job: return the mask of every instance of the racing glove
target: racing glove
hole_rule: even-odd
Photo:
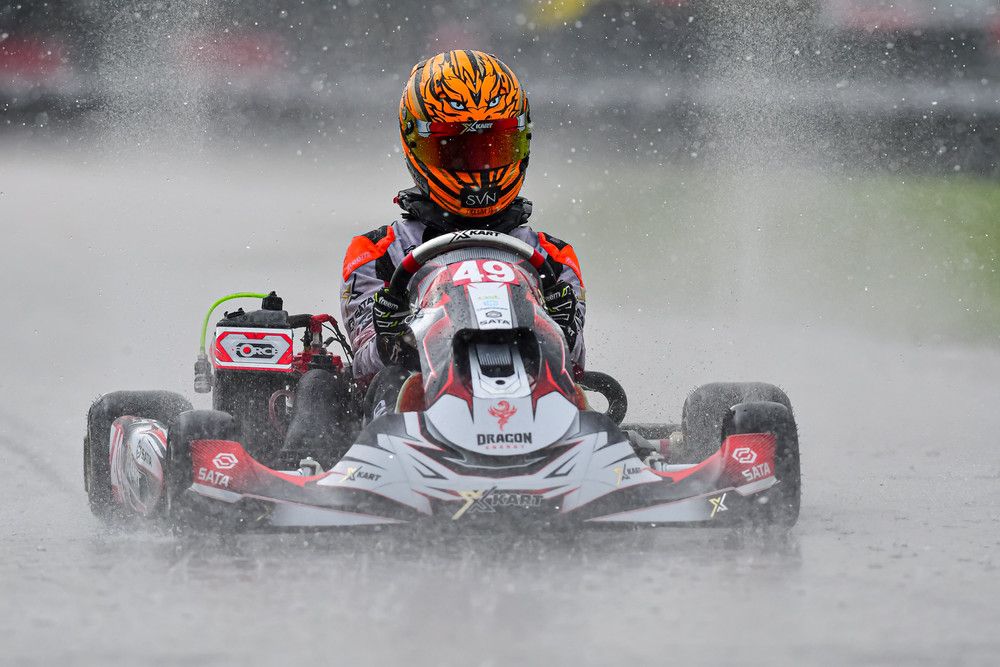
[[[578,300],[572,287],[564,281],[560,281],[545,290],[543,294],[546,310],[551,318],[559,325],[563,332],[570,350],[574,349],[579,332],[577,320],[577,310]]]
[[[399,337],[408,331],[406,319],[410,314],[409,306],[390,292],[388,287],[383,287],[376,292],[373,299],[372,313],[375,332],[380,336]]]
[[[384,364],[401,366],[409,370],[419,370],[419,360],[415,350],[405,337],[409,330],[407,320],[411,313],[409,305],[391,294],[387,286],[374,293],[372,310],[373,323],[376,334],[376,349]]]

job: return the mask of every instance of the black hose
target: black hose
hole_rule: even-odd
[[[608,402],[608,408],[605,415],[616,424],[621,424],[627,412],[628,403],[626,394],[620,383],[608,374],[595,371],[585,371],[578,383],[583,389],[601,394]]]

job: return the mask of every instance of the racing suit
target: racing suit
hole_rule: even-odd
[[[345,324],[354,352],[354,375],[364,383],[372,378],[383,366],[376,344],[372,313],[373,297],[378,290],[387,285],[398,263],[415,247],[440,235],[465,228],[484,228],[508,234],[529,244],[555,263],[560,272],[558,278],[571,286],[577,297],[576,323],[579,334],[571,354],[574,365],[582,371],[585,361],[583,326],[586,309],[585,292],[578,261],[572,246],[558,239],[533,230],[525,224],[531,212],[531,202],[519,197],[505,210],[490,218],[463,220],[447,213],[433,203],[417,187],[400,192],[394,201],[404,210],[401,219],[363,235],[354,237],[347,250],[342,273],[344,283],[341,293],[342,320]]]

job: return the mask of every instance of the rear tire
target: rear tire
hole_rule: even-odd
[[[134,416],[153,419],[166,424],[182,412],[191,409],[190,401],[178,394],[165,391],[120,391],[103,395],[92,404],[88,412],[87,427],[83,450],[84,484],[92,513],[100,519],[109,523],[122,518],[121,509],[113,502],[110,474],[110,433],[113,422],[121,416]]]

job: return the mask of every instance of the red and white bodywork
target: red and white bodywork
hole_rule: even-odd
[[[414,312],[410,325],[422,368],[403,387],[395,410],[375,418],[358,434],[345,456],[328,471],[279,471],[263,466],[241,443],[225,437],[195,439],[181,444],[187,451],[173,454],[171,472],[185,477],[169,504],[197,514],[237,516],[244,526],[348,526],[410,523],[430,519],[457,522],[495,521],[501,518],[627,524],[715,522],[750,511],[776,483],[776,436],[772,433],[742,433],[726,437],[715,454],[694,465],[670,465],[668,460],[640,459],[631,441],[607,416],[589,409],[573,378],[562,333],[542,306],[539,275],[533,262],[502,248],[464,247],[458,244],[424,261],[411,260],[409,285]],[[118,498],[139,513],[146,513],[159,501],[166,439],[163,424],[127,417],[115,422],[111,455]],[[246,332],[218,332],[215,362],[234,363],[240,354],[282,361],[284,338],[255,338]],[[131,488],[138,479],[146,492]]]
[[[127,512],[146,517],[154,516],[158,511],[164,498],[164,473],[167,442],[166,426],[154,420],[130,416],[118,418],[112,425],[110,436],[110,473],[113,497]]]

